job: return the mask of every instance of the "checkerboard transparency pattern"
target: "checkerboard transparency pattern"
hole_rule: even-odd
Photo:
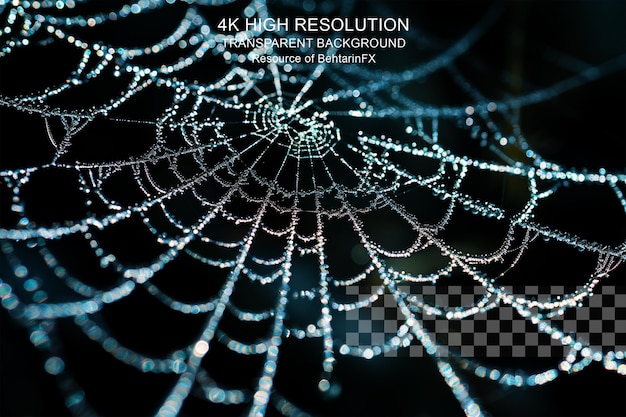
[[[536,325],[521,317],[509,306],[501,306],[492,310],[474,315],[462,320],[448,320],[444,317],[425,314],[421,317],[424,326],[443,349],[444,356],[451,351],[466,357],[563,357],[569,349],[538,329]],[[563,315],[550,320],[551,325],[555,326],[595,349],[606,351],[626,350],[626,287],[605,285],[596,288],[593,295],[584,301],[582,307],[567,309]],[[346,344],[364,348],[381,345],[394,336],[404,319],[392,295],[385,292],[372,306],[346,312],[347,327]],[[432,305],[443,306],[469,306],[485,292],[481,286],[451,286],[429,285],[414,289],[399,287],[404,291]],[[538,286],[508,287],[515,294],[541,300],[569,293],[575,289],[562,286]],[[408,348],[386,352],[384,356],[403,356],[420,357],[426,355],[420,343],[412,343]],[[347,287],[347,294],[354,302],[372,294],[372,287]]]

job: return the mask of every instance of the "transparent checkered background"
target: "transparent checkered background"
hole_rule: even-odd
[[[443,349],[444,357],[451,351],[466,357],[563,357],[569,349],[539,330],[536,325],[522,318],[509,306],[501,306],[484,313],[480,313],[462,320],[448,320],[442,317],[424,314],[421,319],[424,326]],[[567,309],[564,315],[551,319],[550,323],[580,341],[604,352],[611,350],[626,350],[626,286],[597,286],[594,295],[585,300],[582,307]],[[347,327],[346,344],[364,348],[383,344],[394,335],[404,319],[392,295],[385,293],[372,306],[346,312]],[[430,285],[416,288],[400,287],[406,292],[438,306],[451,306],[470,305],[484,293],[482,286],[452,286]],[[507,288],[515,294],[545,300],[551,297],[568,293],[575,289],[562,286],[522,286]],[[414,341],[408,348],[386,352],[385,356],[403,356],[420,357],[425,355],[423,347]],[[371,286],[351,286],[346,289],[348,298],[354,302],[372,294]]]

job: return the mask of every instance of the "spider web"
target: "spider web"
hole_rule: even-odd
[[[570,47],[567,42],[620,26],[594,27],[576,13],[553,6],[484,4],[465,8],[442,30],[437,19],[449,12],[431,3],[417,5],[406,51],[378,51],[378,65],[302,64],[252,64],[254,57],[285,54],[280,48],[226,48],[225,39],[301,38],[303,34],[279,32],[221,33],[216,26],[221,16],[265,17],[310,14],[402,16],[407,4],[382,5],[374,2],[142,1],[134,2],[43,1],[2,2],[2,197],[0,298],[4,309],[43,357],[45,373],[54,377],[70,414],[118,413],[173,415],[211,412],[256,415],[277,413],[291,415],[373,412],[337,403],[350,394],[350,372],[376,364],[389,352],[421,345],[435,366],[418,368],[425,376],[435,368],[466,415],[483,415],[482,382],[525,389],[592,368],[603,368],[602,378],[626,374],[623,351],[601,350],[551,324],[551,320],[583,306],[599,286],[623,285],[625,186],[623,121],[624,37],[604,36],[601,47]],[[518,371],[496,358],[464,358],[437,339],[422,323],[425,313],[458,322],[504,307],[566,349],[550,363],[526,361]],[[346,343],[346,312],[368,310],[390,294],[402,317],[385,343],[363,346]],[[432,304],[419,295],[422,287],[481,286],[481,294],[469,305]],[[566,30],[547,42],[540,30],[522,37],[524,18],[548,26],[553,14],[565,14],[590,26]],[[569,290],[551,299],[538,299],[510,289],[523,284],[565,284]],[[411,397],[380,390],[381,401],[395,413],[391,398],[410,403]],[[351,300],[345,289],[364,288],[366,296]],[[142,402],[124,400],[126,389],[142,394]],[[347,52],[301,48],[298,54]],[[105,386],[93,382],[93,375],[108,375]],[[125,383],[126,375],[141,382],[141,389]],[[448,393],[432,397],[434,411]],[[440,404],[443,415],[458,411]]]

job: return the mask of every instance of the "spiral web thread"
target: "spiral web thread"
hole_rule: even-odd
[[[249,404],[249,415],[264,415],[269,404],[287,416],[305,414],[273,387],[284,339],[321,339],[320,392],[336,393],[333,376],[338,354],[368,359],[418,343],[430,355],[467,416],[483,415],[469,385],[460,380],[459,370],[509,386],[540,385],[598,362],[609,372],[626,373],[623,351],[600,351],[549,323],[550,319],[582,305],[626,257],[626,242],[610,245],[577,236],[535,219],[535,211],[564,187],[595,187],[610,191],[610,200],[624,212],[626,175],[617,171],[570,169],[544,158],[526,142],[520,111],[625,70],[626,56],[577,70],[572,76],[513,98],[486,97],[455,65],[501,16],[494,6],[454,44],[444,46],[415,29],[409,35],[410,46],[441,51],[401,71],[354,65],[271,64],[260,68],[249,63],[254,56],[281,54],[272,48],[228,49],[223,39],[282,36],[299,38],[300,33],[220,33],[206,17],[231,1],[178,2],[186,9],[178,25],[160,41],[142,47],[123,47],[91,39],[90,30],[169,9],[174,1],[144,0],[101,11],[81,12],[90,1],[3,1],[2,60],[10,60],[16,53],[60,45],[73,51],[74,66],[66,79],[34,93],[1,95],[2,108],[42,121],[41,128],[54,152],[48,162],[0,170],[6,214],[0,233],[5,268],[0,283],[1,306],[28,329],[31,341],[45,356],[45,371],[56,376],[72,414],[93,414],[86,395],[67,368],[55,323],[67,317],[88,337],[116,359],[143,372],[177,375],[157,414],[177,415],[191,393],[218,404]],[[460,321],[505,305],[568,349],[566,355],[551,368],[536,372],[510,372],[442,352],[442,347],[421,322],[423,313]],[[110,305],[131,297],[140,287],[172,311],[204,318],[192,341],[162,356],[143,353],[117,340],[100,315]],[[532,246],[543,240],[596,257],[595,267],[573,292],[543,301],[514,293],[502,283]],[[380,345],[368,347],[349,345],[334,324],[347,311],[371,308],[382,295],[391,294],[403,317],[393,336]],[[30,184],[60,171],[76,178],[56,186],[78,188],[84,203],[82,216],[43,223],[32,220],[27,195]],[[185,257],[208,279],[218,270],[225,276],[213,298],[192,302],[168,293],[155,280]],[[220,386],[211,376],[209,355],[216,343],[240,355],[259,355],[264,361],[254,385],[235,389]],[[459,212],[503,227],[498,247],[480,253],[463,251],[445,239],[445,232]],[[55,254],[56,244],[79,235],[100,267],[116,277],[100,285],[73,273]],[[525,200],[515,211],[465,190],[467,180],[482,173],[523,183]],[[108,156],[97,142],[87,152],[81,143],[91,140],[95,123],[149,129],[149,142],[137,141],[123,157]],[[471,306],[431,305],[407,290],[425,285],[444,285],[450,275],[484,290]],[[140,224],[160,249],[150,260],[131,262],[106,240],[107,233],[124,224]],[[456,106],[426,104],[407,93],[445,71],[466,102]],[[330,263],[335,225],[343,225],[355,235],[360,271],[341,276]],[[404,247],[390,249],[370,230],[378,212],[395,219],[411,237]],[[271,289],[270,306],[249,310],[233,301],[242,280]],[[225,314],[247,324],[264,323],[269,331],[253,343],[228,335]],[[142,118],[128,111],[139,97],[156,93],[172,99],[158,116]],[[112,97],[87,106],[59,102],[83,87],[99,89],[115,81]],[[407,203],[415,190],[429,194],[442,209],[435,221],[423,221]],[[456,132],[478,147],[480,157],[469,157],[447,145],[442,126],[450,123]],[[405,272],[400,266],[423,253],[433,253],[444,262],[432,272]],[[302,300],[314,306],[316,318],[306,324],[290,320],[289,306]],[[188,79],[186,71],[205,62],[226,68],[212,79]],[[242,8],[241,17],[272,17],[265,0],[253,0]],[[371,284],[372,294],[353,303],[343,299],[341,289]],[[294,269],[303,258],[316,266],[303,285]],[[304,1],[304,11],[322,13],[335,5]],[[297,3],[283,2],[284,11],[301,12]],[[347,16],[355,5],[344,1],[339,11]],[[2,143],[30,139],[2,135]],[[258,250],[269,240],[277,252]],[[390,12],[381,5],[369,5],[382,15]],[[29,263],[44,265],[34,273]]]

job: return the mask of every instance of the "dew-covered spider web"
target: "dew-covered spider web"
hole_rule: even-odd
[[[5,1],[1,4],[0,293],[2,308],[2,408],[5,415],[312,415],[579,415],[582,400],[591,402],[599,415],[624,412],[624,332],[606,325],[617,337],[608,348],[558,326],[558,320],[587,306],[594,293],[624,286],[626,188],[624,127],[626,72],[625,8],[623,2],[399,2],[304,0]],[[252,39],[303,39],[302,32],[257,30],[228,32],[218,28],[221,17],[328,16],[410,16],[406,48],[376,50],[376,64],[285,63],[284,55],[348,54],[354,51],[308,45],[287,51]],[[531,332],[558,346],[562,355],[550,358],[465,355],[424,323],[426,315],[459,327],[481,314],[508,309]],[[392,301],[398,323],[381,342],[349,342],[350,313],[364,320],[383,299]],[[423,295],[429,287],[446,290],[455,286],[478,288],[470,302],[435,302]],[[529,285],[558,287],[562,293],[543,298],[524,291]],[[422,357],[398,357],[413,347],[421,348]]]

